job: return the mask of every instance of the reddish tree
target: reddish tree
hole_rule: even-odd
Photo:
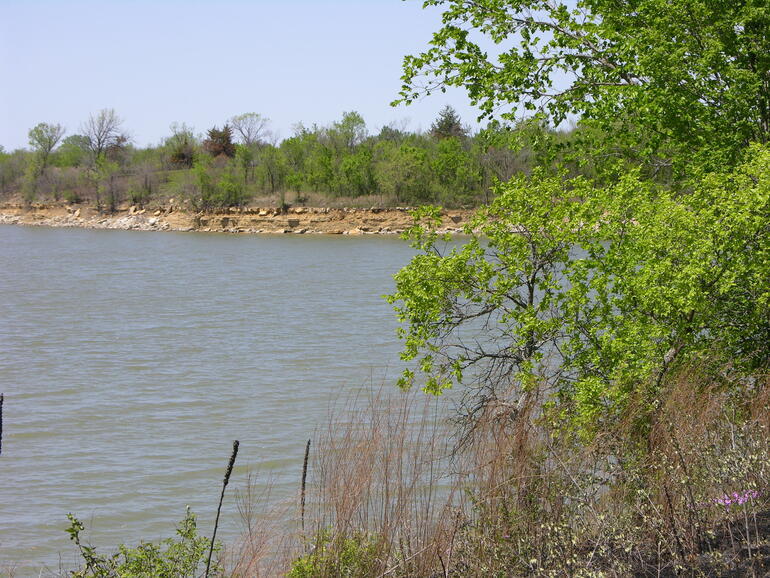
[[[235,156],[236,152],[236,148],[233,142],[233,135],[232,128],[226,123],[220,131],[216,126],[207,131],[207,138],[202,142],[204,150],[214,157],[224,155],[231,158]]]

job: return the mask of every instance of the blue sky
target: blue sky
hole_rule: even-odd
[[[237,114],[254,111],[271,119],[271,128],[283,138],[290,136],[295,123],[326,125],[341,118],[344,111],[355,110],[362,114],[371,132],[390,122],[406,123],[409,130],[427,129],[445,103],[453,105],[466,123],[475,125],[477,113],[459,91],[433,96],[408,107],[391,108],[388,104],[398,96],[403,55],[424,49],[441,18],[438,10],[423,10],[421,0],[254,0],[250,1],[142,0],[103,1],[0,0],[0,79],[0,144],[7,150],[27,146],[27,131],[38,122],[61,122],[72,135],[89,115],[103,108],[114,108],[138,146],[156,144],[168,135],[171,122],[185,122],[201,133]]]

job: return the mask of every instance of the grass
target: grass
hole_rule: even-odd
[[[770,444],[768,406],[770,380],[765,376],[727,387],[728,374],[722,380],[706,379],[694,368],[682,371],[665,384],[663,403],[651,413],[641,403],[629,409],[616,426],[588,442],[567,434],[535,404],[516,414],[491,410],[479,418],[473,431],[460,446],[430,401],[412,395],[374,396],[363,411],[337,413],[314,440],[308,484],[306,532],[298,524],[275,524],[259,544],[271,543],[272,556],[247,539],[227,573],[234,576],[362,576],[727,576],[760,575],[770,570]],[[251,532],[260,526],[259,515],[252,510]]]

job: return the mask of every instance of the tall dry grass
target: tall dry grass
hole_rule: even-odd
[[[455,526],[456,515],[453,510],[458,489],[449,472],[451,434],[438,401],[412,394],[385,394],[380,390],[367,399],[356,399],[332,410],[326,425],[313,438],[305,501],[305,524],[297,518],[301,507],[292,505],[286,510],[262,517],[257,504],[269,502],[269,495],[242,495],[241,512],[248,530],[232,565],[234,575],[251,576],[284,576],[298,559],[309,559],[314,576],[350,575],[351,555],[355,558],[354,575],[430,575],[439,569]],[[283,527],[277,533],[266,531],[265,525],[283,519]]]
[[[544,414],[541,395],[533,394],[514,411],[492,406],[477,414],[474,428],[459,442],[434,402],[414,395],[373,396],[367,403],[333,413],[326,427],[314,438],[307,490],[304,533],[294,504],[292,523],[278,517],[259,518],[246,495],[244,515],[252,520],[232,573],[241,576],[528,576],[702,576],[759,575],[770,570],[770,431],[770,378],[738,379],[725,370],[717,375],[689,367],[667,380],[654,405],[641,396],[613,426],[587,442]]]

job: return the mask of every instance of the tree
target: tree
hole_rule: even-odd
[[[366,124],[362,116],[358,112],[352,111],[343,113],[342,120],[334,123],[327,132],[337,153],[345,150],[351,151],[357,146],[364,142],[368,134]]]
[[[254,170],[255,158],[255,153],[253,149],[243,144],[236,144],[236,163],[241,169],[243,177],[243,185],[247,186]]]
[[[166,139],[164,146],[168,153],[168,161],[172,166],[190,168],[192,167],[195,161],[196,150],[198,144],[192,129],[185,124],[173,123],[171,126],[172,136]]]
[[[539,170],[498,186],[497,197],[466,229],[471,240],[447,250],[446,240],[435,232],[438,214],[433,208],[420,211],[410,235],[420,254],[396,275],[396,292],[389,297],[403,323],[404,359],[416,361],[416,368],[406,369],[400,383],[409,387],[419,371],[425,376],[425,390],[436,394],[455,384],[471,386],[467,409],[473,419],[493,406],[510,416],[534,400],[590,435],[619,420],[631,400],[636,400],[640,419],[653,415],[665,377],[677,368],[714,363],[716,377],[728,366],[734,388],[753,383],[745,377],[770,365],[770,235],[766,232],[770,214],[770,148],[753,146],[746,154],[748,161],[731,171],[702,173],[686,198],[641,180],[636,170],[603,187],[583,177],[550,176]]]
[[[44,170],[48,163],[49,155],[63,137],[65,130],[63,126],[59,124],[39,123],[28,132],[29,142],[38,157],[38,166],[40,173]]]
[[[242,144],[249,148],[262,144],[269,138],[270,134],[268,127],[270,121],[257,113],[251,112],[232,117],[229,121],[229,125]]]
[[[56,154],[56,158],[53,161],[56,166],[65,167],[75,167],[80,165],[84,162],[86,157],[89,153],[89,141],[87,137],[79,134],[75,134],[64,138]]]
[[[101,212],[104,207],[102,202],[106,202],[106,208],[109,213],[115,213],[121,201],[121,188],[116,178],[118,175],[120,167],[116,162],[104,160],[99,163],[98,169],[95,171],[96,185],[96,202],[98,210]]]
[[[345,156],[340,160],[338,170],[339,175],[338,180],[340,184],[340,192],[352,196],[358,196],[374,194],[377,188],[377,183],[373,165],[373,155],[372,151],[369,147],[361,146],[353,154],[349,154]]]
[[[431,181],[432,176],[429,157],[426,149],[406,142],[400,145],[387,141],[383,141],[377,144],[376,151],[375,178],[381,192],[394,197],[399,202],[413,203],[417,204],[430,201],[432,196]]]
[[[463,127],[460,117],[451,105],[446,105],[440,112],[438,117],[431,126],[430,135],[439,140],[453,137],[461,140],[467,137],[467,129]]]
[[[128,143],[129,137],[122,129],[123,120],[117,115],[114,109],[103,109],[95,115],[91,114],[88,120],[81,126],[81,131],[87,140],[87,145],[94,162],[98,163],[104,160],[108,152],[114,152]]]
[[[523,111],[540,115],[556,126],[572,114],[599,126],[605,135],[602,143],[619,143],[636,151],[647,164],[706,162],[713,168],[737,163],[742,150],[752,141],[768,142],[770,134],[770,5],[752,0],[704,2],[700,0],[578,0],[574,6],[551,0],[427,0],[424,5],[443,7],[442,27],[434,34],[429,50],[405,58],[401,102],[409,103],[419,97],[450,85],[464,88],[485,117],[518,118]]]
[[[232,128],[226,123],[221,130],[215,126],[208,130],[207,137],[203,142],[203,147],[211,156],[216,157],[221,155],[232,158],[236,155],[236,148],[232,139],[233,135]]]
[[[217,195],[216,200],[218,205],[223,207],[242,206],[246,202],[246,197],[243,184],[236,176],[232,170],[226,170],[217,184]]]
[[[272,145],[268,145],[259,150],[259,163],[262,173],[262,178],[271,195],[277,191],[281,191],[281,196],[280,203],[282,207],[285,204],[284,191],[284,181],[286,177],[287,169],[287,163],[283,147],[279,148]]]
[[[471,201],[478,192],[482,181],[481,169],[476,159],[463,146],[458,137],[442,138],[436,145],[431,161],[432,172],[437,183],[437,187],[441,194],[441,201],[445,204],[452,204],[459,205]]]
[[[19,149],[12,152],[3,152],[0,156],[0,192],[4,193],[18,189],[18,185],[29,161],[28,156],[23,150]]]
[[[406,123],[403,122],[399,124],[395,123],[391,123],[382,127],[379,134],[376,137],[378,141],[391,141],[399,144],[408,138],[409,134],[406,130]]]

